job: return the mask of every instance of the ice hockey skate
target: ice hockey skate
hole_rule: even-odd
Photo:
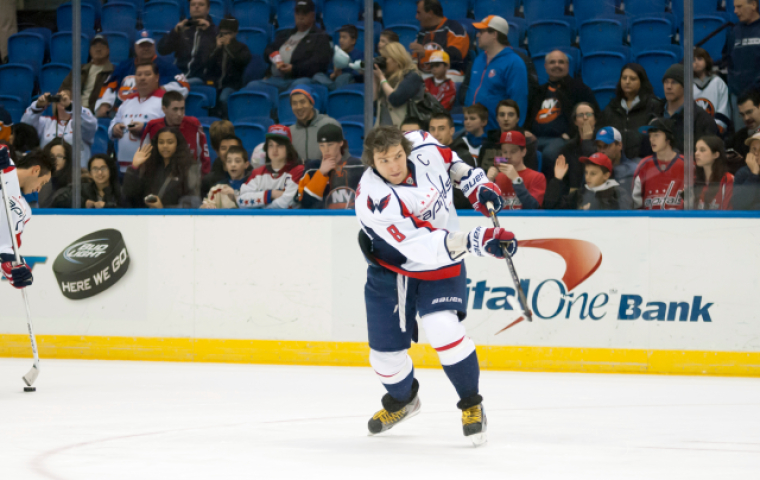
[[[462,399],[457,405],[462,411],[462,422],[464,435],[470,439],[476,447],[484,445],[487,441],[487,420],[482,401],[482,397],[476,394],[475,398]],[[478,402],[474,405],[471,404],[476,401]]]
[[[411,400],[405,403],[400,402],[395,399],[389,394],[385,394],[382,399],[383,409],[377,412],[368,423],[369,435],[374,435],[382,433],[392,428],[398,424],[418,414],[421,408],[421,404],[418,394],[419,384],[415,378],[412,388],[412,396]]]

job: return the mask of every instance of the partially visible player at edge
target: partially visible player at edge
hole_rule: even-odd
[[[503,229],[478,227],[469,232],[460,232],[453,204],[453,184],[461,189],[475,209],[488,216],[486,202],[492,202],[497,212],[504,204],[498,186],[489,181],[483,169],[470,167],[448,148],[440,144],[425,131],[412,131],[404,134],[394,126],[382,126],[374,129],[367,135],[364,145],[363,160],[369,167],[362,176],[357,191],[355,208],[362,230],[359,236],[360,245],[369,263],[365,291],[371,364],[388,393],[382,397],[383,410],[376,413],[368,423],[370,434],[378,434],[417,414],[421,407],[412,361],[407,353],[412,341],[418,341],[417,313],[431,345],[437,351],[444,370],[460,397],[457,407],[461,409],[464,434],[477,446],[485,443],[487,422],[479,389],[479,366],[474,344],[460,322],[466,317],[466,273],[463,258],[468,253],[503,258],[502,243],[512,255],[518,247],[513,234]]]
[[[50,180],[51,174],[55,167],[55,161],[39,149],[32,150],[18,160],[18,164],[14,164],[10,157],[7,145],[0,145],[0,169],[3,173],[4,183],[1,187],[6,190],[10,206],[11,218],[19,249],[21,245],[21,238],[25,225],[31,219],[31,209],[23,195],[37,192]],[[8,225],[5,206],[0,206],[0,258],[2,273],[12,286],[20,289],[31,285],[33,281],[31,269],[22,261],[20,265],[14,266],[15,256],[11,235]]]

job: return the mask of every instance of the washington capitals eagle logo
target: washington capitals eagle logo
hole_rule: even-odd
[[[369,210],[374,213],[376,209],[378,213],[382,213],[383,210],[388,206],[391,196],[389,193],[387,196],[381,199],[379,203],[375,204],[369,195],[367,201],[367,205]]]

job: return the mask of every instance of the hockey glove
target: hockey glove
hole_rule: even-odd
[[[502,209],[505,204],[500,188],[494,183],[489,182],[477,186],[470,194],[468,198],[474,209],[488,217],[489,213],[486,204],[489,202],[493,203],[495,212],[497,213]]]
[[[0,145],[0,170],[4,170],[11,166],[9,151],[7,145]]]
[[[484,256],[489,255],[500,259],[505,258],[502,249],[502,245],[506,246],[508,254],[513,257],[517,251],[517,241],[513,233],[501,228],[493,228],[477,227],[469,233],[467,248],[469,252],[478,256]]]
[[[2,262],[1,267],[3,275],[15,288],[23,288],[32,285],[33,281],[33,278],[31,270],[21,259],[23,263],[14,267],[11,261],[15,260],[15,256],[8,254],[1,254],[0,259]]]

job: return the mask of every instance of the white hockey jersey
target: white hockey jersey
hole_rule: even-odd
[[[20,122],[33,126],[37,131],[40,141],[40,146],[44,147],[49,143],[56,138],[62,138],[68,143],[73,146],[73,123],[70,121],[59,121],[52,117],[42,116],[44,109],[37,109],[35,100],[26,110]],[[82,167],[86,169],[90,157],[91,147],[93,143],[98,126],[97,119],[88,108],[82,107],[81,118],[81,132],[83,147],[80,162]]]
[[[252,208],[283,209],[292,208],[295,204],[295,199],[298,192],[298,185],[304,171],[304,166],[290,163],[276,172],[268,164],[255,169],[247,180],[241,187],[237,202],[239,208]],[[271,193],[276,190],[283,191],[282,195],[275,199]]]
[[[140,122],[146,125],[151,120],[165,116],[161,107],[162,98],[165,92],[163,89],[159,88],[148,97],[144,99],[140,99],[139,94],[135,93],[131,95],[123,102],[109,126],[108,131],[108,135],[110,139],[114,139],[113,134],[113,129],[115,125],[121,123],[126,127],[130,124]],[[131,166],[134,155],[140,147],[141,141],[141,134],[136,136],[130,133],[126,128],[121,139],[118,139],[118,161],[122,172],[126,172],[127,167]]]
[[[453,151],[439,143],[427,131],[406,132],[406,136],[413,144],[413,150],[407,161],[410,175],[403,184],[395,185],[389,183],[372,168],[367,169],[361,178],[357,191],[355,210],[361,227],[372,241],[373,254],[380,265],[402,275],[423,280],[435,280],[454,277],[460,274],[462,258],[452,259],[446,244],[448,233],[459,230],[459,223],[453,204],[453,186],[460,188],[466,196],[476,187],[489,181],[481,168],[473,168],[463,162]]]
[[[23,196],[19,184],[16,168],[11,161],[12,165],[3,171],[4,179],[5,183],[1,186],[8,194],[10,206],[12,223],[16,237],[18,246],[21,247],[21,236],[24,230],[25,224],[31,219],[32,213],[29,205]],[[13,246],[8,227],[8,222],[4,206],[0,210],[0,253],[7,254],[14,254]]]
[[[697,104],[713,116],[721,133],[725,133],[731,117],[729,113],[729,92],[726,84],[718,75],[711,75],[704,80],[694,79],[694,99]]]

